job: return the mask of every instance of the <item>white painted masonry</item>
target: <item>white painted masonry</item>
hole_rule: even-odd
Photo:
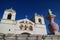
[[[16,12],[12,9],[6,9],[4,12],[3,16],[0,23],[0,33],[5,33],[5,34],[9,33],[18,34],[27,33],[39,35],[47,35],[46,25],[45,24],[44,17],[39,15],[35,13],[34,18],[33,17],[34,22],[28,19],[28,18],[17,20],[15,20],[16,14]]]

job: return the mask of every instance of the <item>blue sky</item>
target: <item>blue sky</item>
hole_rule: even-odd
[[[57,16],[55,17],[55,22],[58,23],[59,26],[59,29],[60,29],[60,0],[0,0],[0,20],[2,18],[5,9],[13,8],[16,11],[16,20],[25,18],[26,15],[28,16],[28,19],[32,18],[35,12],[37,12],[38,14],[43,15],[45,19],[46,27],[47,28],[47,32],[49,33],[49,31],[48,31],[48,25],[49,23],[48,23],[48,20],[46,19],[46,16],[47,16],[47,11],[48,9],[51,9],[54,15],[55,14]],[[60,30],[59,31],[60,31]]]

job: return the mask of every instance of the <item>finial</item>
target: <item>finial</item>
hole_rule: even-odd
[[[13,9],[12,6],[11,9]]]
[[[48,9],[49,15],[52,15],[52,13],[51,9]]]
[[[48,15],[57,16],[53,14],[52,13],[51,9],[48,9]]]
[[[27,15],[25,16],[26,18],[27,20]]]

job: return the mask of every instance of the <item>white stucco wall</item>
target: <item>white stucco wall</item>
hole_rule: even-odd
[[[14,27],[16,26],[12,24],[10,24],[0,23],[0,33],[15,33]],[[9,30],[10,28],[10,32]]]
[[[32,22],[32,23],[34,25],[32,25],[33,29],[32,31],[28,29],[29,30],[20,30],[20,29],[19,25],[20,27],[21,23],[19,23],[21,20],[17,21],[16,20],[13,24],[13,20],[12,22],[8,21],[5,23],[4,22],[6,21],[2,21],[2,23],[0,23],[0,33],[9,33],[20,34],[25,32],[28,33],[32,34],[36,34],[39,35],[37,34],[43,35],[47,35],[46,26],[44,25],[36,24]],[[30,21],[27,19],[28,22],[30,22],[32,21]],[[28,25],[27,23],[28,27],[30,25],[32,24],[29,24]],[[25,23],[24,23],[21,24],[26,25]],[[10,32],[9,30],[10,28]],[[25,19],[25,21],[26,21],[26,20]]]

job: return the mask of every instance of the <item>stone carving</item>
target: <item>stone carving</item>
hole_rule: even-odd
[[[22,30],[23,26],[21,23],[20,29]]]
[[[48,15],[47,18],[49,21],[50,22],[48,26],[49,31],[53,34],[56,34],[54,33],[58,32],[59,28],[58,24],[55,23],[54,20],[55,15],[51,13],[53,12],[49,9],[48,11]]]

